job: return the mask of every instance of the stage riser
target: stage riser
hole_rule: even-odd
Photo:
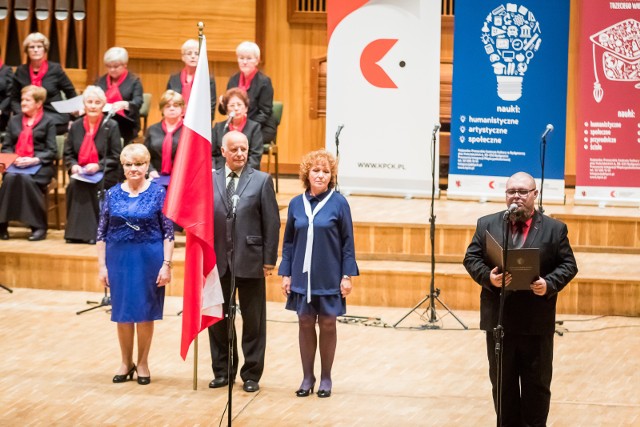
[[[103,288],[97,282],[97,264],[95,258],[46,255],[5,253],[0,261],[0,283],[10,287],[19,287],[55,290],[74,290],[102,292]],[[640,316],[640,282],[626,281],[597,280],[585,278],[575,280],[559,295],[558,312],[572,314]],[[413,307],[429,293],[430,273],[423,271],[411,271],[369,270],[362,267],[360,276],[354,279],[354,291],[347,302],[354,305],[398,307]],[[478,310],[480,289],[465,273],[453,274],[436,272],[435,287],[441,290],[440,299],[453,310]],[[281,292],[281,277],[271,275],[267,282],[267,300],[285,302]],[[184,276],[184,262],[175,262],[173,272],[173,283],[181,284]],[[167,289],[167,295],[181,296],[183,292],[182,285],[170,285]]]

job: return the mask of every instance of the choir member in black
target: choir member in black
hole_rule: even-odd
[[[0,59],[0,130],[1,132],[5,131],[11,114],[11,89],[13,81],[13,71],[11,67],[6,65]]]
[[[260,123],[263,139],[267,143],[273,141],[276,134],[276,123],[271,117],[272,111],[274,90],[270,78],[257,69],[260,61],[260,50],[257,44],[248,41],[244,41],[237,46],[236,51],[239,69],[239,72],[233,75],[228,82],[227,89],[237,87],[243,89],[248,95],[249,101],[247,106],[249,107],[248,116],[250,120]],[[227,114],[226,108],[220,103],[219,111],[223,114]]]
[[[1,151],[5,153],[14,153],[18,156],[12,165],[19,169],[39,168],[34,174],[27,174],[5,172],[0,190],[0,240],[9,240],[8,221],[19,221],[31,227],[32,234],[27,239],[31,241],[45,240],[47,232],[47,214],[45,206],[45,191],[55,172],[53,164],[57,151],[55,126],[51,118],[44,114],[43,105],[46,98],[46,90],[41,87],[29,85],[22,89],[21,112],[10,119],[7,130],[7,135]]]
[[[104,92],[99,86],[88,86],[83,93],[83,100],[85,115],[74,122],[69,131],[64,150],[65,165],[70,175],[79,174],[90,179],[100,172],[103,174],[105,190],[116,184],[119,176],[119,158],[121,150],[121,141],[119,129],[115,120],[111,119],[104,123],[103,108],[106,103],[106,97]],[[67,218],[64,237],[67,243],[84,243],[95,244],[98,224],[99,210],[98,192],[102,189],[101,179],[91,182],[71,178],[66,191],[66,202]]]
[[[139,78],[128,70],[128,54],[127,50],[121,47],[112,47],[105,52],[103,59],[104,64],[108,72],[97,80],[96,85],[100,87],[105,91],[107,102],[113,110],[117,111],[115,118],[119,125],[120,133],[126,145],[133,141],[138,135],[140,128],[140,116],[139,111],[143,103],[143,89],[142,84]]]
[[[199,55],[199,42],[193,39],[188,39],[181,47],[182,60],[186,66],[179,72],[171,75],[168,81],[166,89],[174,91],[182,95],[185,104],[184,111],[189,100],[194,77]],[[214,77],[210,76],[211,117],[212,122],[215,114],[216,100],[216,86]]]
[[[213,159],[214,169],[224,168],[225,160],[221,153],[221,148],[223,136],[228,132],[236,130],[242,133],[247,137],[249,145],[248,159],[248,163],[250,167],[256,170],[260,170],[260,164],[264,149],[263,138],[259,123],[250,119],[247,114],[250,109],[250,102],[246,92],[239,88],[230,88],[221,98],[221,104],[230,116],[227,120],[216,123],[212,131],[212,141]],[[233,118],[230,117],[233,112]]]
[[[47,97],[44,103],[44,112],[54,123],[57,134],[62,135],[68,130],[70,118],[69,114],[57,112],[50,103],[63,100],[62,93],[69,100],[77,95],[74,86],[59,63],[48,61],[47,56],[50,45],[48,38],[39,32],[28,34],[23,43],[23,48],[28,57],[28,63],[16,67],[11,93],[11,107],[15,115],[21,112],[21,92],[24,87],[30,85],[46,88]]]
[[[144,143],[150,153],[151,157],[149,168],[149,177],[154,180],[161,175],[170,176],[172,171],[173,164],[181,134],[183,122],[183,115],[185,104],[182,95],[173,90],[167,90],[161,97],[159,105],[163,117],[161,121],[150,126],[146,132]]]

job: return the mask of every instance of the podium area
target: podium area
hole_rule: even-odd
[[[640,316],[640,208],[573,206],[572,190],[567,190],[567,205],[545,204],[545,213],[566,223],[579,268],[578,276],[559,294],[558,313],[574,314]],[[351,304],[390,307],[412,307],[428,294],[430,280],[429,199],[410,199],[364,196],[348,196],[354,222],[357,260],[362,274],[354,280],[354,292],[349,298]],[[0,282],[6,286],[53,290],[102,291],[97,282],[97,261],[95,246],[64,243],[63,230],[50,229],[46,241],[27,242],[28,228],[10,227],[11,240],[0,242]],[[435,205],[436,225],[436,251],[435,286],[441,290],[440,299],[453,310],[478,310],[480,289],[470,278],[461,264],[466,249],[473,235],[477,217],[504,209],[503,203],[447,200],[445,191]],[[174,262],[174,277],[166,295],[181,296],[184,270],[184,234],[178,234]],[[282,234],[286,218],[288,201],[302,190],[298,179],[280,179],[280,192],[277,196],[281,208]],[[285,301],[280,292],[280,278],[274,275],[268,279],[267,296],[269,301]]]

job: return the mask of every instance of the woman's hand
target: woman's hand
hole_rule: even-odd
[[[90,163],[85,166],[84,167],[84,173],[88,175],[92,175],[98,172],[99,170],[99,165],[96,163]]]
[[[18,157],[14,162],[15,166],[19,168],[25,168],[29,167],[34,166],[40,163],[40,159],[36,157]]]
[[[115,112],[122,110],[129,110],[129,102],[127,101],[117,101],[111,104],[112,111],[113,110]]]
[[[282,287],[282,292],[285,297],[289,295],[291,291],[290,292],[291,284],[291,277],[289,276],[283,276],[282,279],[282,284],[281,289]]]
[[[171,268],[165,263],[164,262],[158,274],[156,282],[159,288],[165,286],[170,283],[171,279]]]
[[[155,170],[150,172],[149,173],[149,178],[151,179],[155,179],[159,177],[160,176],[158,172]]]
[[[490,273],[490,281],[493,286],[496,287],[500,288],[502,285],[502,280],[503,274],[499,272],[499,268],[496,266]],[[507,287],[511,282],[512,278],[510,273],[506,271],[505,284]]]
[[[347,278],[343,277],[340,284],[341,293],[342,297],[346,297],[351,293],[352,289],[352,287],[351,278]]]
[[[74,165],[73,167],[72,165],[71,172],[73,174],[79,174],[83,173],[83,168],[79,165]]]
[[[108,273],[106,266],[100,266],[99,269],[98,276],[98,280],[100,284],[101,284],[106,288],[110,287],[109,286]]]

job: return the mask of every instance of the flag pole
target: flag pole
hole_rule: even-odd
[[[195,336],[194,343],[194,350],[193,373],[193,391],[197,390],[197,384],[198,362],[198,335]],[[200,50],[202,43],[204,28],[204,23],[200,21],[197,24],[198,30],[198,34],[199,50]]]

